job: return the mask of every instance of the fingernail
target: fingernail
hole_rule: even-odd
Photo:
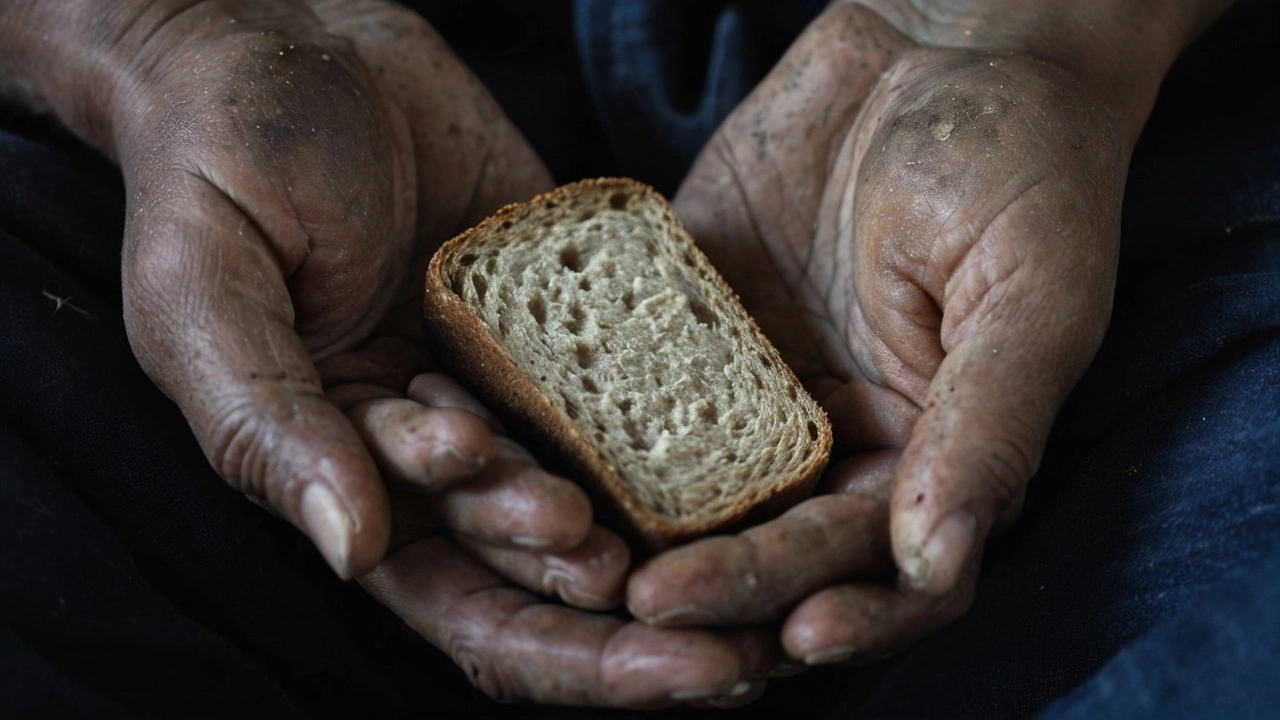
[[[708,609],[692,605],[688,605],[672,609],[651,617],[642,616],[629,607],[631,614],[649,625],[664,625],[668,624],[691,625],[711,624],[720,622],[720,615]]]
[[[554,544],[551,539],[532,536],[513,536],[509,539],[511,543],[518,546],[533,549],[540,549],[550,547]]]
[[[678,702],[686,702],[709,699],[715,697],[719,697],[723,695],[722,691],[716,690],[707,690],[686,690],[676,691],[670,694],[671,699]]]
[[[729,693],[713,698],[692,702],[693,707],[716,709],[731,709],[739,706],[738,699],[756,690],[764,689],[756,684],[748,681],[740,681]]]
[[[481,468],[484,463],[484,459],[482,455],[470,453],[466,453],[452,446],[447,446],[446,453],[465,468],[475,470]]]
[[[300,512],[308,534],[328,563],[342,579],[350,579],[350,555],[354,532],[353,522],[349,514],[343,510],[337,498],[329,488],[313,481],[304,492],[300,504]]]
[[[976,530],[976,518],[966,510],[957,510],[936,525],[932,534],[917,553],[913,553],[903,565],[902,569],[909,585],[914,589],[935,594],[942,594],[948,591],[955,585],[973,547]]]
[[[735,685],[727,695],[730,698],[739,697],[750,691],[752,684],[747,681],[741,681]]]
[[[547,569],[542,579],[542,585],[545,593],[558,595],[565,602],[575,606],[589,608],[606,608],[612,604],[606,599],[582,590],[574,578],[567,572],[557,569]]]
[[[804,663],[810,666],[839,663],[848,660],[857,649],[851,646],[837,646],[830,649],[809,654],[804,657]]]

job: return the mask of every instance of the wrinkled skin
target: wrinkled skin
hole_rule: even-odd
[[[481,86],[420,16],[380,0],[138,1],[125,8],[139,11],[100,55],[111,83],[59,98],[73,70],[45,85],[50,103],[75,130],[120,162],[129,194],[124,260],[125,319],[131,345],[146,371],[182,409],[213,466],[231,485],[264,503],[307,533],[338,575],[359,578],[368,591],[453,658],[479,687],[497,699],[652,708],[711,696],[747,697],[773,665],[777,641],[752,631],[666,630],[594,612],[620,605],[630,558],[620,537],[592,524],[590,503],[577,486],[542,471],[528,453],[503,437],[497,421],[451,379],[433,371],[420,329],[423,278],[430,255],[440,243],[507,203],[523,200],[552,186],[547,170]]]
[[[759,88],[731,115],[699,158],[676,198],[677,209],[698,241],[832,420],[837,446],[823,493],[759,528],[669,551],[638,570],[629,583],[628,605],[636,616],[665,627],[782,622],[781,641],[792,663],[869,662],[901,649],[964,612],[970,602],[985,539],[1015,519],[1057,410],[1097,349],[1108,320],[1117,262],[1120,203],[1129,155],[1156,87],[1149,80],[1126,107],[1106,76],[1037,54],[921,45],[883,15],[856,3],[837,3],[809,28]],[[965,38],[980,24],[960,13]]]
[[[1119,199],[1127,156],[1170,55],[1136,83],[1111,86],[1062,57],[1013,51],[1021,29],[1003,22],[1044,6],[1069,15],[1074,4],[928,2],[833,5],[710,142],[676,199],[688,226],[834,421],[839,457],[820,496],[755,529],[671,551],[627,579],[630,555],[619,537],[594,525],[581,490],[541,470],[472,397],[430,365],[418,324],[424,264],[440,242],[501,206],[549,188],[548,172],[478,83],[420,17],[378,0],[69,0],[6,5],[0,35],[0,71],[14,71],[70,128],[120,162],[129,191],[124,268],[125,319],[132,347],[149,375],[180,405],[214,467],[236,488],[263,502],[307,533],[338,574],[353,578],[461,666],[475,684],[497,699],[654,708],[684,702],[727,708],[758,698],[783,649],[793,661],[869,660],[899,648],[964,611],[987,533],[1013,520],[1054,412],[1092,354],[1105,325],[1114,270]],[[940,16],[975,41],[965,50],[930,32]],[[620,604],[624,592],[638,623],[597,612]],[[1132,109],[1114,101],[1136,87]],[[781,637],[759,628],[780,621]]]

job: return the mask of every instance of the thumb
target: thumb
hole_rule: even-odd
[[[952,593],[979,563],[984,541],[994,526],[1010,523],[1020,510],[1026,486],[1036,470],[1057,410],[1097,349],[1105,323],[1109,294],[1082,299],[1088,307],[1051,310],[1059,295],[1034,287],[1031,277],[1020,290],[1018,278],[996,308],[970,320],[972,326],[948,352],[931,382],[923,410],[913,429],[895,476],[891,504],[891,530],[894,555],[906,586],[937,597]]]
[[[213,467],[237,490],[262,499],[310,537],[332,568],[345,579],[369,571],[381,558],[387,546],[390,526],[388,500],[376,467],[356,432],[344,415],[325,399],[317,372],[293,325],[293,305],[277,260],[256,228],[225,195],[200,178],[184,175],[130,213],[123,260],[125,319],[131,345],[148,375],[179,405]]]

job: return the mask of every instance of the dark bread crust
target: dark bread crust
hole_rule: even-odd
[[[829,422],[745,310],[737,297],[684,230],[666,200],[650,187],[629,179],[601,178],[567,185],[522,204],[509,206],[443,245],[432,259],[427,273],[424,306],[425,330],[435,357],[502,419],[514,436],[581,484],[592,496],[600,520],[623,533],[641,549],[651,552],[775,516],[811,494],[828,460],[833,438]],[[447,270],[455,257],[480,240],[502,234],[505,229],[541,216],[548,227],[560,222],[569,211],[609,207],[621,209],[638,197],[659,201],[669,215],[675,241],[684,246],[705,277],[723,289],[772,363],[796,387],[798,402],[811,403],[819,429],[816,447],[807,460],[750,502],[741,502],[719,516],[696,523],[663,516],[640,504],[619,478],[619,473],[577,429],[572,421],[545,397],[532,378],[525,374],[498,344],[470,306],[453,291]]]

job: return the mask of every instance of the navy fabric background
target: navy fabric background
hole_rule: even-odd
[[[1113,325],[1098,360],[1064,410],[1020,524],[992,545],[972,613],[899,658],[862,670],[826,669],[776,683],[764,700],[731,716],[1008,718],[1035,715],[1057,698],[1047,717],[1275,717],[1280,701],[1268,681],[1280,675],[1280,167],[1280,7],[1270,1],[1245,3],[1179,61],[1135,157],[1125,204],[1121,276]],[[299,534],[234,494],[212,473],[176,410],[144,377],[129,352],[120,318],[119,255],[123,199],[117,171],[50,125],[10,113],[0,116],[0,557],[0,714],[6,717],[602,717],[614,712],[495,706],[469,688],[460,672],[352,585],[335,581]],[[487,83],[562,181],[600,174],[630,174],[670,192],[707,136],[767,69],[822,3],[591,0],[539,2],[416,3]],[[55,306],[45,293],[71,298],[86,314]]]

